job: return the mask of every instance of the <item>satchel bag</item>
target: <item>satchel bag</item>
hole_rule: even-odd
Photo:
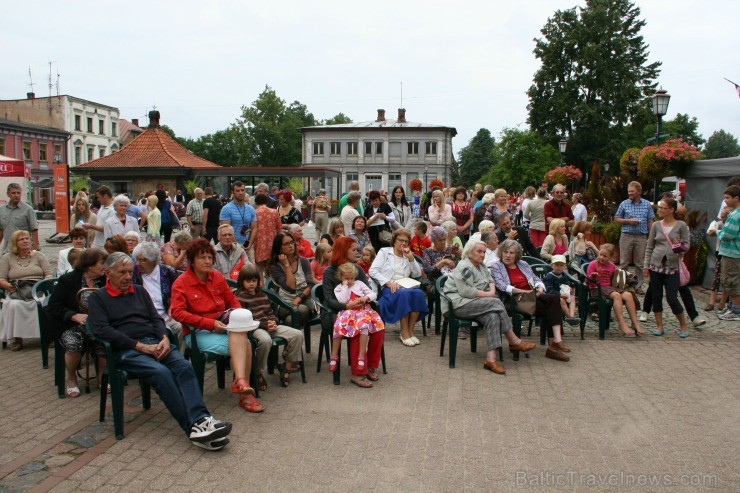
[[[385,246],[391,246],[392,232],[388,229],[383,228],[385,229],[381,229],[378,233],[378,239],[379,243]]]
[[[679,264],[680,286],[687,286],[690,281],[691,276],[689,271],[686,265],[683,260],[683,256],[680,257]]]
[[[516,302],[516,311],[519,313],[530,316],[530,317],[534,317],[536,312],[536,305],[537,297],[535,291],[529,291],[529,292],[514,294],[513,296]]]
[[[661,221],[661,228],[667,240],[671,246],[673,251],[678,257],[678,267],[680,279],[680,286],[686,286],[690,281],[690,273],[687,267],[684,262],[683,257],[683,253],[687,252],[687,248],[681,243],[674,244]]]
[[[8,299],[12,299],[24,301],[33,301],[32,288],[36,281],[26,280],[18,280],[16,281],[11,281],[11,285],[15,286],[16,290],[7,294]]]

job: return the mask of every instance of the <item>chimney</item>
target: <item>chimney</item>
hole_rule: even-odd
[[[406,115],[406,110],[402,108],[399,108],[398,111],[398,116],[397,123],[407,123],[406,118],[405,113]]]
[[[159,128],[160,115],[160,111],[153,110],[148,113],[148,115],[150,122],[148,128]]]
[[[384,122],[385,120],[385,110],[381,109],[379,109],[378,112],[378,119],[374,121],[379,122]]]
[[[33,92],[28,92],[27,95],[27,99],[35,99],[35,93]]]
[[[131,122],[133,125],[138,127],[139,126],[139,122],[138,118],[136,119],[132,119]]]

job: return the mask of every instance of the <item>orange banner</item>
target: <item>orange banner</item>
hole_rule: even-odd
[[[67,233],[70,229],[70,224],[69,173],[67,164],[54,164],[53,168],[55,217],[56,221],[56,231],[59,233]]]

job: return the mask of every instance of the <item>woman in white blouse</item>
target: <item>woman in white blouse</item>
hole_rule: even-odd
[[[73,249],[82,250],[84,249],[86,244],[88,233],[86,230],[80,227],[81,228],[75,228],[69,232],[69,236],[72,242],[72,246],[63,250],[59,251],[56,272],[56,276],[58,277],[74,269],[68,259],[70,253]]]
[[[572,210],[574,217],[574,222],[583,221],[588,221],[588,215],[586,207],[582,203],[583,198],[582,194],[578,193],[574,193],[572,197]]]
[[[449,219],[454,220],[452,213],[451,207],[449,204],[445,204],[445,200],[444,193],[440,190],[435,190],[432,195],[432,203],[428,209],[428,218],[432,226],[441,226],[442,223]]]

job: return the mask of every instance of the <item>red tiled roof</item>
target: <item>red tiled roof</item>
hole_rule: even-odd
[[[149,128],[120,150],[108,156],[77,165],[76,169],[95,169],[142,168],[195,168],[199,169],[208,168],[220,168],[220,166],[197,156],[191,153],[179,144],[160,128]]]
[[[146,130],[142,128],[125,119],[121,118],[119,120],[120,140],[123,142],[128,142],[129,133],[133,134],[134,138]]]

